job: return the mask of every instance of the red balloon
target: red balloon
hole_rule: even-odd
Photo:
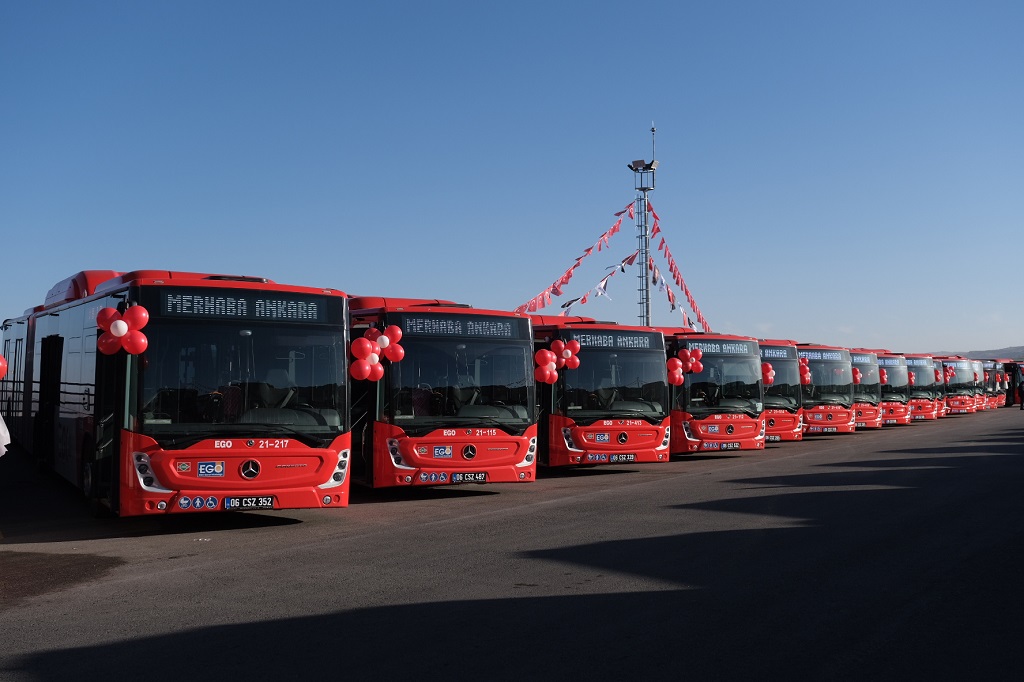
[[[762,372],[762,373],[766,374],[772,370],[772,366],[770,363],[766,362],[762,362],[761,366]]]
[[[570,369],[577,369],[580,365],[580,360],[578,356],[574,355],[565,360],[565,366]]]
[[[122,318],[129,326],[130,330],[140,330],[145,327],[150,319],[150,316],[147,309],[140,305],[136,305],[127,309]]]
[[[701,349],[697,348],[691,351],[690,355],[691,359],[697,361],[701,360],[703,354]]]
[[[692,358],[691,352],[687,349],[684,348],[679,350],[677,354],[678,358],[682,360],[684,363],[691,360]]]
[[[556,354],[556,355],[560,355],[565,348],[565,343],[559,339],[555,339],[550,345],[550,350]]]
[[[384,355],[390,362],[399,362],[404,358],[405,352],[403,347],[395,342],[384,349]]]
[[[914,385],[916,384],[916,377],[914,373],[915,372],[909,372],[908,375],[908,379],[909,385],[913,386]]]
[[[390,325],[384,330],[384,334],[389,338],[392,343],[397,343],[402,338],[403,332],[399,326],[395,325]]]
[[[541,349],[535,352],[535,361],[538,366],[545,366],[556,361],[557,359],[554,353],[549,350]]]
[[[383,365],[379,363],[374,364],[370,365],[370,370],[369,374],[367,378],[371,381],[377,382],[383,377],[384,371]]]
[[[671,371],[668,376],[668,383],[672,385],[677,386],[682,385],[684,381],[683,374],[681,370],[677,370],[675,371]]]
[[[97,338],[97,346],[100,352],[107,355],[112,355],[118,352],[122,346],[122,339],[114,336],[108,332],[104,332]]]
[[[537,366],[534,372],[535,380],[540,383],[547,383],[547,375],[550,370],[545,366]]]
[[[694,360],[691,364],[691,373],[698,373],[702,372],[703,368],[702,363],[698,360]]]
[[[558,378],[558,372],[555,370],[550,370],[549,368],[548,373],[546,380],[546,383],[553,384],[557,382]]]
[[[6,374],[8,368],[8,364],[5,358],[0,354],[0,379],[2,379]]]
[[[132,329],[121,338],[121,345],[129,354],[137,355],[145,351],[148,346],[148,339],[144,333],[138,330]]]
[[[120,313],[114,308],[107,307],[100,310],[97,314],[97,326],[105,331],[109,331],[111,322],[121,318]]]
[[[380,330],[374,327],[370,327],[364,332],[363,337],[371,341],[376,340],[381,334]]]
[[[357,359],[350,364],[350,375],[357,380],[364,380],[370,375],[371,367],[370,363],[364,359]]]
[[[571,351],[574,355],[579,353],[581,348],[579,342],[575,340],[571,340],[565,344],[565,348]]]
[[[669,358],[667,362],[667,367],[670,372],[681,370],[683,364],[681,360],[677,358]]]
[[[355,358],[365,360],[373,351],[373,347],[375,344],[363,336],[354,340],[351,345],[351,350],[352,354]]]
[[[802,385],[810,385],[812,381],[810,373],[805,374],[801,374],[800,381]]]

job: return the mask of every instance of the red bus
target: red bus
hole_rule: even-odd
[[[882,426],[911,424],[912,416],[910,405],[910,381],[906,358],[901,354],[893,353],[889,351],[878,351],[879,370],[881,379],[882,401],[880,405],[883,413]]]
[[[983,379],[983,385],[987,408],[990,409],[996,409],[1005,405],[1006,401],[1006,395],[1003,381],[1004,365],[1002,360],[982,360],[983,370],[984,374]]]
[[[694,357],[691,373],[686,373],[684,384],[673,388],[672,413],[672,453],[685,453],[764,449],[766,426],[760,351],[757,339],[744,336],[684,331],[672,334],[667,340],[669,358],[674,356],[688,362]]]
[[[796,342],[791,340],[759,339],[758,343],[762,362],[769,363],[771,371],[775,373],[771,381],[765,382],[763,372],[762,379],[764,394],[764,414],[766,422],[765,442],[798,441],[803,440],[803,412],[801,372]]]
[[[943,411],[943,386],[941,370],[936,370],[935,361],[931,355],[925,354],[908,353],[904,355],[907,365],[910,388],[910,396],[909,405],[913,420],[934,420],[941,416]]]
[[[350,440],[347,416],[346,298],[341,291],[282,285],[262,278],[150,270],[131,272],[83,271],[53,286],[44,303],[3,324],[3,352],[12,366],[0,386],[0,400],[15,440],[40,463],[81,489],[97,508],[125,516],[182,512],[347,506],[348,502]]]
[[[549,467],[670,461],[670,419],[668,375],[664,337],[661,331],[641,326],[626,326],[579,317],[533,316],[535,347],[539,363],[544,353],[553,353],[564,361],[552,383],[538,379],[540,464]]]
[[[856,415],[856,429],[867,429],[882,428],[882,391],[879,368],[878,357],[875,352],[864,349],[851,349],[851,361],[854,372],[854,408]]]
[[[450,301],[352,296],[349,301],[352,338],[371,338],[381,346],[386,338],[402,349],[398,356],[386,347],[382,351],[387,358],[377,376],[356,379],[352,384],[351,413],[353,428],[353,477],[356,482],[373,488],[474,483],[531,482],[536,476],[537,427],[531,324],[526,314],[477,309]]]
[[[945,390],[946,414],[971,414],[977,412],[977,405],[974,388],[975,384],[974,368],[970,360],[961,356],[940,356],[936,358],[942,361],[944,374]]]
[[[986,393],[984,383],[984,368],[982,360],[970,359],[974,380],[973,390],[975,398],[976,411],[983,411],[991,408],[986,398]]]
[[[854,387],[851,354],[847,348],[818,344],[802,343],[797,345],[800,357],[806,360],[811,373],[811,383],[804,386],[804,402],[805,434],[854,433],[856,426],[856,415],[853,406]]]

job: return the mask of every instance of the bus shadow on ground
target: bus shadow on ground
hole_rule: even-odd
[[[345,610],[344,590],[327,599],[331,613],[218,625],[1,659],[0,673],[37,682],[65,680],[70,670],[138,670],[146,680],[311,678],[396,679],[411,677],[452,680],[789,679],[1008,679],[1024,662],[1019,642],[1024,622],[1018,606],[1024,599],[1018,568],[1024,561],[1024,504],[1017,488],[1024,472],[1024,449],[1018,442],[1011,456],[983,458],[967,453],[846,463],[859,469],[806,475],[751,477],[734,481],[773,488],[767,494],[680,504],[661,510],[684,525],[688,511],[720,511],[728,526],[719,530],[611,540],[513,553],[508,560],[520,564],[524,580],[507,586],[508,598],[440,601]],[[601,592],[601,580],[612,575],[632,578],[615,580],[617,591]]]

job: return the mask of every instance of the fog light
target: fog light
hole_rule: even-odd
[[[330,496],[324,496],[322,500],[323,505],[328,505],[331,503],[332,499]]]
[[[163,511],[161,510],[165,510],[167,505],[166,501],[162,500],[157,503],[157,509]]]

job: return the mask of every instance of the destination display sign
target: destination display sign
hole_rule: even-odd
[[[405,336],[448,336],[517,339],[530,339],[528,319],[516,317],[503,317],[491,315],[447,314],[392,313],[387,316],[387,323],[399,326]]]
[[[283,321],[328,322],[327,299],[323,297],[268,291],[253,291],[210,289],[186,289],[169,288],[159,290],[159,314],[163,316],[189,318]]]
[[[600,330],[587,331],[571,329],[562,330],[564,341],[576,340],[582,348],[590,348],[658,350],[664,350],[663,336],[659,333],[651,332]]]
[[[815,349],[811,350],[800,350],[799,354],[801,358],[805,358],[809,360],[815,360],[850,361],[850,356],[849,352],[844,350],[822,349]]]
[[[690,350],[699,349],[706,354],[750,355],[758,355],[757,347],[757,342],[752,342],[733,340],[709,341],[700,341],[686,340],[686,345]]]
[[[855,364],[878,364],[878,360],[876,354],[861,354],[855,353],[851,355],[851,362]]]
[[[906,362],[908,366],[914,366],[933,367],[934,360],[928,358],[906,358]]]
[[[905,358],[899,357],[881,357],[877,359],[880,366],[906,366],[906,362]]]
[[[797,359],[796,348],[787,346],[769,346],[759,345],[761,358],[766,360],[779,359]]]

